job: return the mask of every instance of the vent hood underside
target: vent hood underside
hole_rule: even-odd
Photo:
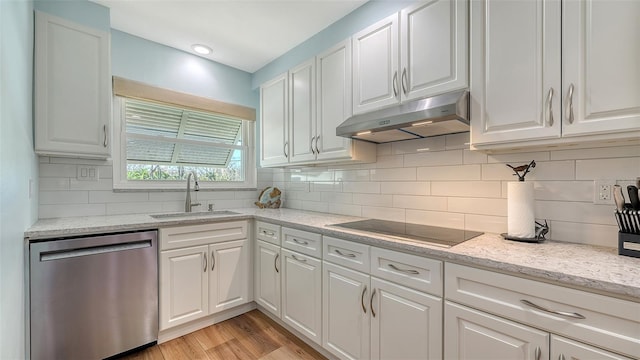
[[[338,136],[348,137],[376,143],[383,143],[456,133],[469,131],[468,109],[468,100],[469,94],[467,89],[409,102],[396,106],[354,116],[348,119],[336,128],[336,132]]]

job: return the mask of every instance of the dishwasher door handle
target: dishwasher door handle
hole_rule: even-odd
[[[151,240],[145,240],[141,241],[138,241],[108,245],[96,246],[81,248],[58,251],[44,252],[40,253],[40,261],[49,261],[65,259],[113,252],[131,250],[151,247],[152,245]]]

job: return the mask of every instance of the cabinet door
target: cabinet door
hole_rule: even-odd
[[[442,359],[442,299],[372,277],[371,284],[373,293],[370,298],[371,310],[371,359]]]
[[[470,84],[471,98],[471,141],[473,145],[510,142],[533,139],[558,138],[561,134],[560,97],[560,9],[560,0],[529,0],[519,1],[479,0],[471,2],[471,80]]]
[[[287,73],[284,73],[261,86],[261,112],[260,135],[260,144],[261,166],[267,166],[280,165],[288,163],[289,150],[287,125],[288,119]]]
[[[336,127],[352,115],[352,54],[351,39],[348,39],[317,56],[317,108],[316,137],[315,144],[318,160],[338,159],[351,157],[351,139],[343,137],[336,136]]]
[[[545,332],[456,304],[446,301],[445,306],[444,357],[448,359],[493,359],[516,360],[532,360],[549,359],[549,334]]]
[[[332,264],[325,261],[323,265],[323,347],[336,356],[342,359],[370,359],[370,311],[368,301],[370,293],[370,279],[368,275]]]
[[[164,330],[208,315],[208,246],[200,246],[160,252],[160,330]]]
[[[640,42],[637,37],[640,32],[640,2],[635,0],[613,1],[603,0],[563,1],[563,65],[562,69],[564,106],[562,119],[563,123],[563,136],[618,132],[640,130]]]
[[[316,101],[315,68],[315,58],[312,58],[289,71],[289,135],[290,162],[301,162],[315,160],[315,149],[312,148],[315,138]]]
[[[38,154],[106,158],[110,156],[111,89],[110,66],[110,37],[109,33],[86,27],[40,12],[36,12],[35,29],[35,62],[34,66],[35,78],[35,149]]]
[[[401,51],[401,79],[402,99],[407,100],[425,97],[467,87],[468,83],[467,73],[468,43],[468,1],[436,0],[437,1],[420,2],[401,11]]]
[[[316,343],[322,345],[321,339],[322,333],[322,308],[321,304],[322,298],[322,280],[321,261],[309,256],[282,249],[282,320]]]
[[[396,13],[380,21],[353,35],[353,107],[353,114],[363,113],[400,102],[400,74],[398,74],[399,48],[398,19],[399,15]]]
[[[585,344],[554,335],[551,335],[551,360],[588,360],[592,359],[605,360],[630,360],[630,358],[614,354],[604,350]]]
[[[254,278],[255,284],[255,298],[257,303],[280,318],[281,310],[281,289],[280,266],[280,247],[261,241],[257,241],[256,245],[255,270],[255,274]]]
[[[249,258],[248,239],[239,240],[209,245],[210,262],[209,267],[210,271],[209,278],[209,313],[214,313],[243,304],[248,302],[249,290]]]

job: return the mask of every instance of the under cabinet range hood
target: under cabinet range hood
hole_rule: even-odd
[[[469,93],[466,89],[412,101],[400,105],[350,117],[336,128],[336,135],[377,143],[383,143],[421,138],[469,131]]]

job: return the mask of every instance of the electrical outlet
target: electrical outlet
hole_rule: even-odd
[[[594,180],[594,189],[593,204],[604,204],[606,205],[610,204],[614,204],[613,195],[613,188],[616,183],[616,180]]]
[[[89,166],[78,166],[77,169],[77,180],[82,181],[98,181],[99,179],[99,172],[97,167]]]

